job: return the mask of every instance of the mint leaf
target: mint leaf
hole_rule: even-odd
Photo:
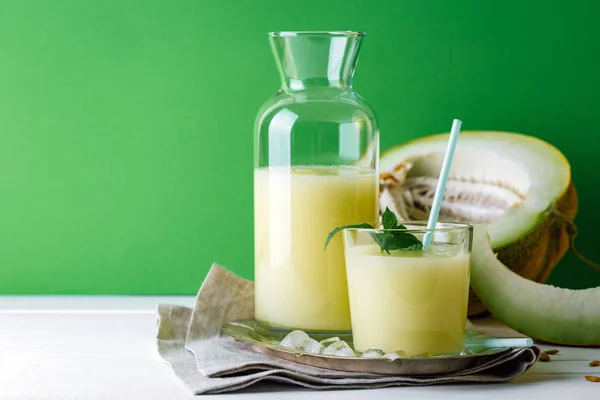
[[[394,231],[390,233],[390,237],[387,241],[387,250],[393,250],[416,251],[421,250],[423,246],[420,240],[413,235],[412,234],[400,231]]]
[[[330,232],[327,238],[324,246],[324,250],[326,249],[329,243],[334,236],[341,231],[345,229],[373,229],[375,228],[371,225],[367,223],[363,223],[361,224],[356,224],[346,225],[339,227],[335,228],[334,230]]]
[[[385,235],[382,233],[370,233],[371,237],[372,237],[376,244],[380,246],[382,252],[385,251],[389,254],[389,252],[387,249],[387,247],[385,239]]]
[[[388,231],[377,233],[371,232],[370,234],[376,244],[381,248],[381,253],[385,252],[389,255],[391,250],[414,251],[422,250],[423,246],[421,241],[413,235],[403,230],[407,230],[406,226],[399,224],[397,216],[387,207],[382,216],[382,224],[384,229],[388,229]],[[325,243],[324,249],[326,249],[332,238],[339,232],[345,229],[376,229],[368,223],[359,224],[346,225],[336,228],[330,232]]]
[[[398,219],[396,215],[387,207],[386,208],[386,209],[382,215],[382,224],[384,229],[393,229],[397,228],[398,223]]]
[[[423,244],[421,243],[417,243],[419,244],[414,244],[408,247],[402,249],[402,250],[407,251],[419,251],[423,249]]]

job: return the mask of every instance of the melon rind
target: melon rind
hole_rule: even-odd
[[[486,307],[497,317],[510,327],[530,337],[552,343],[570,345],[600,346],[600,288],[580,290],[570,290],[534,282],[520,276],[509,269],[496,258],[490,244],[485,225],[476,225],[474,231],[471,278],[471,285]]]
[[[489,131],[466,131],[460,133],[450,174],[452,174],[461,157],[474,159],[483,154],[487,157],[492,155],[510,160],[523,170],[529,173],[530,189],[524,202],[518,207],[513,207],[499,220],[488,225],[493,248],[497,248],[511,244],[516,239],[523,237],[544,220],[546,214],[566,191],[570,183],[570,165],[562,153],[548,143],[530,136],[512,133]],[[445,153],[449,137],[448,134],[439,134],[415,140],[388,150],[381,155],[380,168],[381,173],[392,172],[396,165],[408,158],[433,153]],[[473,164],[474,171],[479,167]]]

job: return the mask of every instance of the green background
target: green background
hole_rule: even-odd
[[[462,118],[464,129],[494,129],[527,133],[544,139],[560,148],[572,163],[573,179],[580,192],[579,247],[591,258],[599,261],[597,201],[600,99],[599,6],[597,0],[503,0],[299,1],[107,0],[0,0],[0,293],[195,293],[213,260],[251,279],[252,275],[252,125],[259,106],[278,88],[278,79],[265,33],[272,30],[347,29],[367,31],[354,85],[379,114],[383,149],[413,138],[448,130],[453,118]],[[551,282],[574,288],[600,284],[600,275],[567,257],[554,272]]]

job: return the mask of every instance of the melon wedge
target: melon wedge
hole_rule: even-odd
[[[440,214],[440,220],[477,223],[486,223],[492,246],[500,261],[521,276],[539,282],[545,282],[553,268],[568,250],[578,203],[577,195],[571,180],[570,165],[561,152],[551,145],[534,137],[512,133],[487,131],[464,131],[459,138]],[[380,160],[381,182],[380,205],[382,211],[387,206],[405,220],[427,220],[448,140],[448,133],[419,139],[383,152]],[[485,307],[473,293],[469,301],[469,316],[485,313]]]
[[[485,305],[492,313],[510,327],[530,337],[548,342],[559,344],[600,346],[600,287],[582,290],[570,290],[537,283],[519,276],[500,262],[493,253],[484,225],[477,225],[474,230],[473,249],[471,267],[471,285]]]

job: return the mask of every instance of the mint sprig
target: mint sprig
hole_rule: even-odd
[[[377,245],[379,245],[382,252],[389,254],[391,250],[414,251],[422,250],[423,246],[421,241],[413,235],[407,232],[401,231],[408,229],[403,225],[398,223],[398,218],[387,206],[385,211],[382,215],[382,224],[384,229],[394,229],[379,233],[369,233]],[[336,234],[345,229],[376,229],[366,222],[361,224],[346,225],[336,228],[330,232],[326,240],[324,248],[326,248],[331,240]]]
[[[354,224],[341,226],[336,228],[332,231],[329,234],[327,238],[324,246],[324,250],[326,249],[329,243],[334,236],[341,231],[345,229],[375,229],[373,226],[367,223],[363,223],[361,224]]]

